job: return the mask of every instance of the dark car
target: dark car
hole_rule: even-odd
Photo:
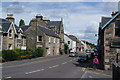
[[[88,60],[88,56],[85,54],[80,54],[78,61],[79,62],[87,62]]]
[[[70,52],[69,57],[78,57],[78,53],[74,52]]]

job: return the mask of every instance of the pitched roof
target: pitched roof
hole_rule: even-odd
[[[107,23],[103,25],[102,29],[106,28],[115,18],[116,20],[116,16],[117,18],[120,14],[120,12],[119,12],[115,14]]]
[[[60,29],[61,21],[48,21],[48,25],[51,27],[54,26],[58,29]]]
[[[102,17],[102,19],[101,24],[102,22],[101,26],[102,26],[108,22],[111,18],[112,17]]]
[[[77,41],[77,38],[75,36],[71,35],[69,35],[69,38],[73,40],[73,41]]]
[[[9,21],[5,19],[0,18],[0,26],[2,26],[2,30],[3,32],[7,32],[9,28],[12,23],[12,22]],[[14,25],[16,30],[18,29],[18,27],[15,23]]]
[[[25,26],[20,26],[20,28],[24,31],[25,31],[31,26],[27,25],[23,25]]]
[[[47,28],[40,26],[38,26],[38,30],[39,29],[47,35],[50,36],[58,38],[60,37],[51,30]]]

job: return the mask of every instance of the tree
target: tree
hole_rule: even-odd
[[[67,55],[68,51],[69,48],[67,44],[64,44],[64,50]]]
[[[25,23],[23,19],[21,19],[19,23],[19,26],[21,26],[25,25]]]

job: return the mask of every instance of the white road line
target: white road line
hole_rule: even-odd
[[[85,72],[82,76],[81,78],[87,78],[85,77],[87,73],[87,72]]]
[[[49,69],[57,67],[60,65],[56,65],[48,68],[51,68]]]
[[[6,77],[8,79],[13,77]]]
[[[68,62],[65,62],[61,64],[66,64]]]
[[[54,67],[49,67],[50,69]]]
[[[96,70],[99,71],[104,72],[101,70]]]
[[[94,78],[92,76],[88,76],[90,78]]]
[[[29,72],[24,73],[26,74],[29,74],[41,71],[46,70],[44,69],[40,69],[42,70],[37,70]]]

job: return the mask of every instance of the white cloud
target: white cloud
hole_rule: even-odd
[[[63,18],[64,24],[65,33],[70,34],[76,35],[78,37],[83,40],[91,41],[92,43],[96,43],[97,39],[95,36],[95,33],[96,35],[98,30],[99,24],[99,23],[101,20],[101,16],[111,15],[109,14],[111,13],[105,13],[105,11],[103,9],[103,4],[94,5],[93,7],[93,5],[89,5],[85,3],[73,3],[69,4],[63,3],[56,6],[53,5],[55,4],[52,4],[48,6],[47,4],[49,4],[48,2],[46,5],[42,4],[35,3],[38,5],[36,5],[33,3],[29,3],[27,4],[26,5],[28,6],[22,5],[19,7],[23,9],[23,12],[19,14],[15,13],[14,15],[16,19],[16,23],[18,24],[18,23],[21,18],[25,20],[26,24],[29,24],[29,21],[33,18],[31,17],[35,17],[36,14],[39,13],[43,14],[45,16],[51,20],[60,20],[61,16]],[[3,17],[5,18],[7,13],[5,12],[3,12]],[[7,6],[12,8],[15,5],[9,5]],[[106,7],[106,9],[108,8],[110,7]],[[28,5],[29,4],[29,7]]]
[[[118,2],[120,0],[0,0],[3,2],[16,2],[14,1],[21,2]]]
[[[120,0],[103,0],[103,2],[119,2]]]

